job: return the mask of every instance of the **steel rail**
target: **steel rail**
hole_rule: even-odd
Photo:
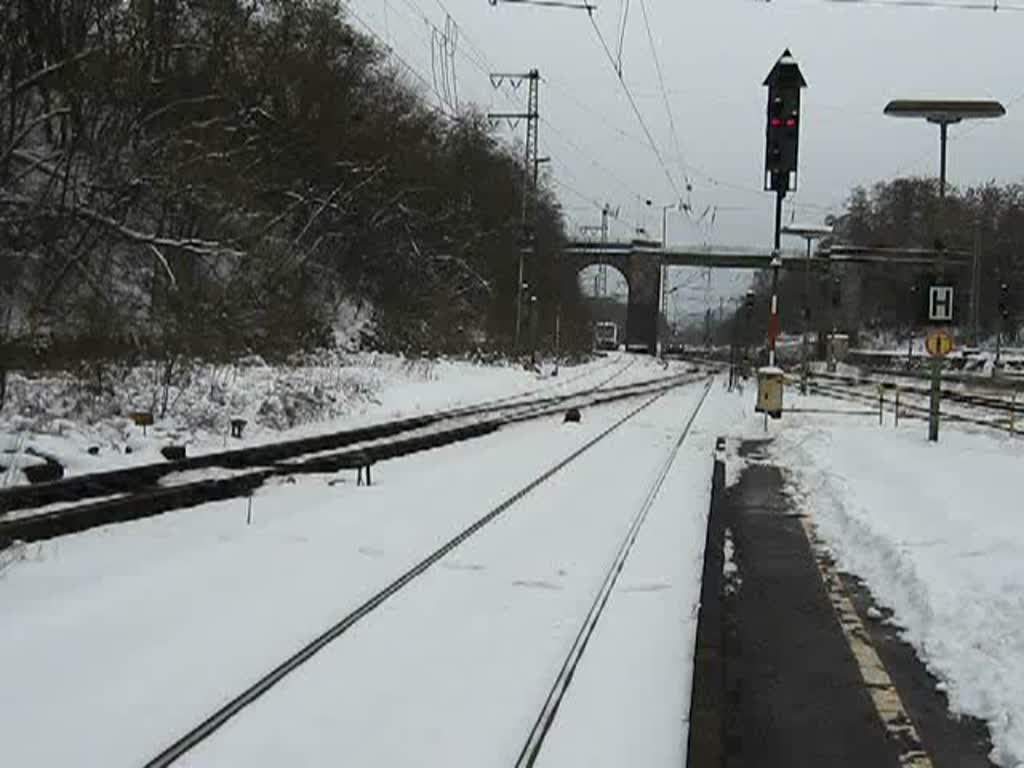
[[[144,768],[166,768],[214,734],[220,728],[270,690],[293,671],[300,667],[403,589],[418,577],[520,501],[664,396],[668,390],[655,394],[529,482],[405,572],[219,708],[144,764]]]
[[[870,393],[853,390],[853,385],[847,385],[847,389],[843,390],[842,385],[834,386],[811,382],[809,386],[810,391],[838,399],[860,403],[865,402],[878,403],[878,397]],[[993,420],[972,417],[947,411],[941,411],[940,415],[942,419],[962,423],[970,424],[996,430],[1016,436],[1024,436],[1024,431],[1009,427],[1009,422],[1005,425]],[[928,415],[929,409],[924,406],[907,403],[900,403],[901,418],[903,414]]]
[[[81,475],[51,482],[0,489],[0,519],[8,512],[65,502],[132,492],[154,484],[167,475],[190,470],[218,467],[235,469],[268,465],[296,456],[352,446],[364,442],[395,436],[447,421],[486,413],[524,399],[533,398],[549,389],[561,388],[592,372],[586,371],[567,378],[555,384],[476,403],[316,436],[284,440],[266,444],[210,453],[174,461],[162,462]],[[636,364],[634,358],[595,385],[592,389],[605,387]]]
[[[470,419],[487,412],[490,417],[418,434],[413,431],[396,437],[390,436],[337,451],[296,460],[275,462],[270,465],[224,478],[208,479],[166,487],[145,488],[116,497],[8,519],[0,519],[0,549],[16,541],[33,542],[79,532],[103,525],[140,519],[175,510],[249,494],[273,476],[334,472],[345,469],[360,469],[378,462],[485,436],[511,424],[549,416],[571,406],[591,407],[664,390],[691,381],[696,374],[680,374],[602,389],[595,389],[520,403],[492,406],[475,414],[464,414],[461,419]]]
[[[562,701],[572,681],[590,640],[606,608],[613,590],[623,570],[641,529],[653,506],[685,440],[688,435],[710,392],[713,379],[709,379],[701,398],[690,415],[649,490],[642,505],[636,514],[611,564],[587,614],[544,702],[515,764],[516,768],[531,768],[540,754],[547,736],[556,719]]]
[[[941,392],[942,398],[966,405],[1024,415],[1024,401],[1019,405],[993,395],[978,394],[967,391],[963,392],[944,388]],[[820,379],[855,386],[878,386],[914,395],[929,396],[931,392],[925,388],[909,386],[904,384],[859,376],[848,376],[819,372],[811,375],[811,379]],[[875,375],[887,375],[880,372]]]

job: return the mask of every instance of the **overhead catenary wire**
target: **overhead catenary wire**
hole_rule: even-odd
[[[630,197],[639,197],[634,187],[626,181],[596,155],[586,149],[567,132],[543,116],[541,121],[549,131],[549,135],[561,142],[614,182]],[[451,22],[452,26],[459,29],[458,36],[459,43],[456,53],[481,74],[490,79],[494,69],[486,54],[458,24],[444,0],[434,0],[439,9]],[[423,9],[413,0],[400,0],[416,17],[437,30],[437,27]],[[578,105],[596,115],[601,116],[599,111],[586,108],[580,100],[568,89],[554,83],[546,76],[541,79],[546,84],[553,87]],[[507,89],[506,94],[512,102],[521,105],[522,93],[513,90],[507,82],[501,86]],[[639,142],[645,141],[641,137],[616,129],[605,118],[605,123],[625,138]],[[597,204],[598,210],[603,206]]]
[[[641,115],[639,120],[645,135],[633,134],[612,123],[601,111],[586,104],[570,89],[560,85],[548,75],[542,79],[580,109],[595,117],[618,136],[649,148],[657,146]],[[599,169],[632,197],[644,197],[637,194],[632,186],[624,181],[602,161],[571,138],[569,134],[547,119],[543,119],[551,134],[569,146],[593,166]],[[494,67],[478,44],[460,28],[458,55],[484,76],[489,78]],[[760,191],[725,182],[711,176],[691,163],[689,167],[713,184],[734,188],[760,195]],[[427,13],[413,0],[401,0],[411,13],[432,27],[437,27]],[[502,92],[512,103],[521,104],[522,94],[516,92],[506,83]],[[444,0],[434,0],[439,10],[457,26],[456,22]],[[670,183],[676,195],[682,199],[678,186],[669,172]],[[660,149],[655,150],[663,169],[667,170]],[[631,104],[639,112],[635,101]]]
[[[613,124],[598,110],[587,105],[570,90],[545,77],[544,81],[563,94],[580,109],[596,116],[612,131],[623,138],[653,149],[674,191],[679,198],[683,197],[640,111],[634,98],[629,99],[645,136],[632,134]],[[644,197],[636,193],[634,188],[605,163],[546,117],[543,121],[549,130],[549,135],[565,144],[616,184],[630,197]],[[483,50],[460,28],[458,45],[455,54],[483,76],[489,78],[493,67]],[[395,51],[368,22],[351,8],[352,2],[348,0],[349,12],[374,38],[383,43],[394,59],[428,90],[434,91],[433,84],[408,61]],[[718,179],[692,163],[688,166],[713,185],[740,190],[750,194],[760,195],[761,191]],[[415,0],[400,0],[412,15],[440,33],[444,32]],[[457,22],[443,0],[434,0],[447,22],[458,28]],[[450,119],[456,118],[456,111],[441,98],[441,107],[430,109]],[[499,92],[512,103],[519,103],[523,97],[506,84]],[[599,211],[603,206],[588,197],[588,201]],[[626,83],[619,78],[629,97],[633,96]],[[619,221],[624,227],[626,222]]]
[[[490,5],[498,5],[499,3],[510,4],[535,5],[535,6],[581,10],[593,11],[597,8],[586,0],[580,0],[580,2],[572,2],[572,0],[489,0]]]
[[[553,135],[566,146],[577,153],[580,157],[589,161],[592,166],[597,168],[609,178],[617,183],[619,187],[631,197],[638,196],[633,187],[602,161],[590,153],[568,135],[562,132],[545,118],[541,118],[541,122],[550,129]]]
[[[621,9],[619,25],[617,36],[618,41],[617,46],[617,70],[621,77],[623,67],[622,63],[623,51],[630,7],[630,0],[620,0]]]
[[[490,79],[494,68],[485,54],[464,31],[460,31],[459,39],[462,44],[458,46],[457,53],[471,66],[485,77]],[[606,165],[598,160],[570,138],[568,134],[543,117],[542,120],[550,130],[550,135],[560,140],[596,167],[600,167],[603,173],[613,179],[626,190],[632,189]],[[411,0],[402,0],[408,9],[427,24],[436,29],[436,26],[422,9]],[[521,105],[522,94],[513,89],[507,81],[504,85],[506,95],[511,103]],[[452,18],[449,10],[442,0],[435,0],[441,11],[450,19],[453,26],[458,27],[457,22]],[[599,209],[600,205],[587,198],[589,203]]]
[[[689,187],[690,181],[685,171],[686,166],[680,146],[675,120],[666,88],[663,71],[657,50],[657,46],[651,29],[646,0],[640,0],[640,5],[648,42],[656,70],[660,91],[668,118],[670,130],[678,163],[684,172],[684,177]]]
[[[621,72],[616,66],[615,59],[600,28],[597,23],[592,12],[588,12],[588,17],[605,53],[616,72],[617,78],[644,133],[648,143],[673,191],[678,199],[682,199],[683,195],[665,160],[663,155],[654,138],[640,110],[632,93]]]
[[[434,91],[434,85],[431,80],[421,73],[394,49],[381,34],[376,31],[352,6],[351,0],[346,3],[346,13],[358,22],[372,38],[384,47],[390,57],[396,61],[423,86],[429,91]],[[447,118],[454,116],[442,99],[439,108],[429,104],[425,104],[426,108]]]
[[[828,4],[850,6],[867,6],[893,8],[920,9],[936,9],[982,11],[992,13],[1003,11],[1024,11],[1024,5],[1005,3],[995,0],[988,2],[975,2],[955,0],[951,2],[943,0],[817,0]]]

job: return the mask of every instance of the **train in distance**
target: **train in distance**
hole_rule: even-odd
[[[609,321],[595,322],[594,329],[594,344],[597,349],[606,350],[616,350],[618,347],[618,327],[617,323]]]

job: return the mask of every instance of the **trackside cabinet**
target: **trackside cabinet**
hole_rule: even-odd
[[[763,367],[758,369],[758,382],[756,412],[763,413],[776,419],[781,417],[783,407],[784,373],[779,367]]]

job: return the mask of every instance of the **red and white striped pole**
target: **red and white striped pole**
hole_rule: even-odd
[[[776,192],[776,202],[773,257],[771,264],[773,270],[771,304],[768,345],[769,357],[768,363],[770,367],[776,367],[776,341],[780,331],[778,311],[778,297],[779,271],[781,264],[781,231],[782,203],[786,193],[784,189],[778,188]]]

